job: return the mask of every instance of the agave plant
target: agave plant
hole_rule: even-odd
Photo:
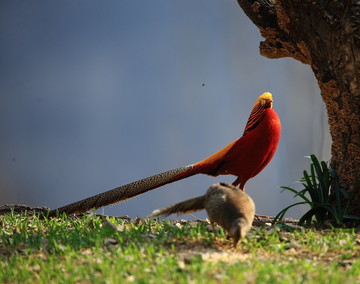
[[[336,172],[323,161],[319,162],[315,155],[311,155],[306,158],[310,158],[312,162],[310,166],[310,174],[304,169],[303,177],[299,182],[303,185],[303,189],[299,191],[291,187],[280,187],[284,190],[288,190],[296,195],[293,197],[300,197],[303,201],[295,203],[285,208],[278,213],[274,220],[274,223],[281,220],[289,209],[295,206],[306,204],[310,206],[310,209],[300,218],[299,222],[300,226],[304,223],[310,225],[314,218],[320,224],[327,220],[335,220],[336,224],[340,225],[349,220],[360,220],[359,217],[349,215],[349,212],[359,207],[354,208],[350,208],[351,196],[347,191],[340,187],[339,180]]]

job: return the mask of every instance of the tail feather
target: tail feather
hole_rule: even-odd
[[[68,214],[81,213],[85,212],[91,209],[97,209],[101,207],[125,201],[153,189],[196,174],[200,172],[198,170],[193,164],[188,166],[182,167],[155,175],[147,178],[142,179],[126,185],[118,187],[113,189],[76,202],[50,211],[50,216],[54,216],[57,214],[64,213]]]
[[[175,213],[179,214],[183,214],[190,213],[204,209],[204,206],[205,196],[201,196],[186,200],[164,208],[155,210],[148,216],[146,217],[168,216]]]

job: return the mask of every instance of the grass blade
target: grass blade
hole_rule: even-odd
[[[285,208],[278,213],[275,217],[273,221],[273,224],[277,222],[282,220],[287,211],[291,208],[298,205],[307,204],[307,202],[300,202],[293,204]]]
[[[303,191],[298,191],[294,189],[289,187],[282,186],[279,188],[285,189],[283,190],[287,190],[294,193],[295,194],[294,197],[298,196],[302,198],[306,203],[310,203],[311,201],[304,195]]]

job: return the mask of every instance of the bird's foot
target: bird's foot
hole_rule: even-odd
[[[262,218],[270,218],[270,216],[263,215],[255,214],[255,218],[259,219]]]

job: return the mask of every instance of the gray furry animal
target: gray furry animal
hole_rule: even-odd
[[[233,240],[233,246],[236,248],[238,241],[246,235],[251,228],[255,213],[255,205],[250,196],[240,189],[230,184],[222,183],[218,183],[211,186],[207,191],[205,195],[186,200],[182,202],[160,209],[155,210],[149,217],[164,216],[168,216],[175,213],[180,214],[185,214],[205,209],[207,213],[212,226],[216,223],[225,229]]]

